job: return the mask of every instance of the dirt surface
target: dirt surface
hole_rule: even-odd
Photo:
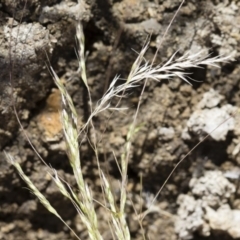
[[[65,0],[57,1],[53,0],[43,1],[37,0],[21,1],[1,0],[0,8],[0,157],[0,239],[14,240],[43,239],[74,239],[68,229],[45,209],[29,191],[14,169],[6,161],[4,151],[11,153],[14,159],[20,163],[25,172],[59,212],[60,214],[82,239],[87,239],[87,234],[73,206],[61,195],[48,175],[47,169],[39,160],[21,131],[12,107],[14,103],[20,119],[34,146],[48,164],[57,169],[61,175],[74,187],[75,183],[69,163],[66,156],[59,113],[61,109],[60,95],[54,84],[48,69],[50,63],[66,86],[73,99],[82,122],[90,115],[86,88],[76,73],[78,65],[75,49],[75,27],[78,20],[83,22],[86,41],[87,59],[87,73],[94,105],[100,99],[115,75],[120,74],[122,78],[126,78],[133,63],[145,42],[147,36],[151,33],[151,43],[145,59],[151,60],[166,29],[181,1],[177,0],[87,0],[78,5],[76,1]],[[200,50],[207,50],[215,55],[232,55],[236,61],[223,64],[218,68],[214,67],[191,69],[192,87],[178,78],[160,82],[149,82],[141,106],[137,123],[140,129],[134,140],[131,159],[129,164],[128,189],[131,199],[127,203],[126,216],[131,232],[132,239],[142,239],[131,200],[138,211],[145,210],[177,162],[208,134],[211,135],[184,159],[162,191],[143,224],[148,239],[164,239],[168,240],[183,239],[240,239],[240,192],[238,188],[240,172],[240,129],[238,107],[240,103],[240,65],[240,2],[235,0],[206,0],[202,1],[193,0],[186,1],[169,31],[157,56],[156,63],[163,63],[178,49],[180,55],[187,51],[195,53]],[[122,100],[122,106],[128,107],[127,112],[104,113],[96,117],[94,121],[99,138],[99,156],[103,169],[110,177],[114,191],[118,194],[118,180],[120,176],[114,155],[119,159],[125,142],[127,133],[135,112],[142,86],[138,86],[128,98]],[[95,156],[87,141],[83,141],[80,149],[84,175],[93,190],[96,200],[100,194],[100,184]],[[102,208],[96,204],[103,239],[113,239]],[[230,119],[214,132],[210,132],[226,119]],[[141,190],[141,177],[143,182],[142,201],[139,194]]]

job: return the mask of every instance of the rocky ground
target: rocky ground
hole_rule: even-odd
[[[32,143],[48,164],[57,169],[73,187],[75,183],[70,166],[66,156],[59,113],[61,109],[60,95],[55,86],[48,68],[50,64],[61,78],[72,97],[78,111],[80,121],[85,122],[90,113],[86,88],[76,73],[78,65],[75,49],[75,27],[78,20],[82,21],[86,40],[86,55],[87,73],[94,105],[100,99],[116,74],[126,78],[133,63],[145,42],[147,36],[151,34],[150,47],[146,55],[146,60],[151,60],[166,29],[181,1],[175,0],[87,0],[78,5],[75,0],[47,1],[34,0],[24,1],[1,0],[0,8],[0,157],[0,239],[74,239],[64,225],[44,208],[29,191],[13,167],[6,162],[4,151],[11,153],[38,188],[56,208],[69,225],[76,230],[81,239],[87,239],[87,234],[73,206],[61,195],[48,175],[47,168],[39,160],[22,132],[12,109],[13,99],[20,119]],[[195,239],[240,239],[240,192],[239,187],[240,165],[240,135],[238,107],[240,103],[239,83],[240,77],[240,2],[233,0],[214,0],[208,1],[186,0],[164,41],[157,56],[156,63],[164,63],[176,50],[180,56],[187,51],[194,52],[205,49],[215,55],[232,55],[236,60],[220,65],[220,68],[211,67],[195,69],[190,69],[192,86],[176,78],[159,82],[149,82],[145,91],[137,122],[139,129],[134,140],[131,159],[129,166],[128,192],[131,199],[127,203],[127,218],[133,239],[142,239],[131,201],[137,210],[145,210],[176,164],[197,144],[208,134],[210,135],[184,159],[161,192],[143,223],[148,239]],[[120,176],[113,152],[119,160],[126,138],[128,128],[131,123],[135,112],[142,86],[138,87],[126,99],[122,99],[122,106],[128,107],[127,112],[104,113],[96,117],[94,121],[99,138],[99,157],[103,170],[107,173],[117,194],[118,180]],[[97,199],[101,193],[96,160],[89,144],[85,140],[80,148],[84,175]],[[105,239],[112,239],[103,209],[97,205],[101,231]],[[142,201],[140,195],[142,187]]]

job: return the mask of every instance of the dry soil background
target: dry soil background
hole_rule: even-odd
[[[148,34],[152,34],[150,46],[146,59],[151,60],[162,36],[181,1],[178,0],[87,0],[81,4],[70,0],[1,0],[0,5],[0,159],[0,239],[74,239],[61,222],[45,210],[29,191],[14,169],[5,160],[4,151],[11,153],[16,161],[20,162],[24,170],[64,218],[77,232],[82,239],[87,239],[87,234],[79,220],[75,210],[67,200],[62,197],[47,174],[47,168],[43,166],[32,150],[21,131],[12,110],[12,87],[18,113],[22,123],[33,143],[46,162],[57,169],[73,187],[74,181],[64,150],[59,113],[61,106],[59,94],[48,71],[49,61],[68,89],[76,105],[81,120],[85,121],[89,114],[87,91],[76,73],[78,65],[74,49],[75,43],[75,27],[78,20],[83,22],[86,41],[87,61],[87,73],[94,103],[99,100],[114,76],[119,73],[122,78],[126,77],[130,69]],[[140,130],[135,137],[129,169],[129,179],[128,190],[137,210],[143,205],[144,211],[172,169],[181,158],[208,133],[210,137],[188,156],[175,172],[161,193],[143,224],[149,239],[240,239],[240,207],[238,181],[240,174],[240,136],[238,107],[240,103],[239,83],[240,77],[240,3],[236,0],[202,0],[186,0],[184,5],[173,24],[159,52],[156,63],[165,62],[177,49],[180,56],[186,51],[208,50],[214,54],[233,55],[236,60],[217,68],[188,69],[195,81],[191,81],[192,86],[178,79],[159,82],[149,82],[144,97],[138,120]],[[100,140],[99,150],[102,167],[108,174],[117,195],[119,174],[112,150],[119,159],[141,90],[140,86],[127,99],[123,99],[123,105],[129,108],[127,113],[106,113],[94,119]],[[81,148],[82,163],[86,179],[94,191],[97,199],[100,188],[97,168],[93,152],[87,142],[83,142]],[[133,239],[141,239],[139,228],[130,200],[127,206],[127,217]],[[97,207],[104,239],[112,239],[102,208]],[[209,132],[227,118],[230,120],[213,133]],[[141,176],[143,180],[143,204],[140,200]]]

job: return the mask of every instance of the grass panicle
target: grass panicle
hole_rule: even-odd
[[[80,207],[81,211],[79,212],[81,218],[88,230],[89,235],[90,239],[94,240],[98,240],[103,239],[98,229],[98,225],[96,213],[94,207],[93,198],[88,186],[84,180],[82,172],[80,157],[78,138],[78,130],[77,126],[78,126],[76,110],[74,106],[71,98],[66,89],[57,75],[51,67],[54,78],[54,80],[59,89],[61,93],[62,99],[62,106],[63,106],[61,114],[63,130],[67,149],[66,153],[67,153],[69,161],[72,167],[73,171],[80,193],[80,198],[77,202]]]
[[[76,234],[70,227],[62,218],[55,209],[46,198],[35,186],[28,176],[24,173],[20,165],[15,161],[13,159],[11,155],[5,152],[6,157],[9,162],[10,163],[14,166],[17,171],[19,175],[30,189],[32,193],[36,196],[45,208],[51,213],[61,220],[68,229],[74,234],[77,239],[80,239]]]

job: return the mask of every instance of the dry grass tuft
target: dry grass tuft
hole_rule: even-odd
[[[211,57],[207,54],[200,52],[194,54],[189,53],[177,58],[177,52],[164,64],[155,64],[145,61],[144,57],[149,45],[149,40],[144,46],[133,64],[130,72],[126,81],[120,85],[116,83],[119,81],[119,76],[116,76],[106,92],[94,107],[91,98],[91,93],[88,84],[85,61],[85,47],[83,29],[80,21],[77,25],[77,31],[76,35],[79,46],[78,52],[79,66],[78,72],[87,88],[89,95],[91,109],[91,113],[86,123],[78,130],[78,116],[71,97],[57,75],[52,68],[50,68],[55,82],[61,94],[62,103],[61,118],[62,127],[67,150],[66,152],[74,174],[75,179],[79,189],[79,194],[75,193],[69,185],[66,186],[58,176],[57,171],[51,168],[52,177],[61,193],[71,201],[75,207],[83,223],[88,231],[89,238],[93,240],[99,240],[103,239],[98,224],[98,220],[91,191],[83,177],[82,170],[81,159],[79,150],[80,148],[78,139],[86,134],[87,129],[91,129],[95,135],[92,145],[98,161],[97,139],[92,118],[105,110],[117,111],[126,109],[119,106],[122,97],[127,97],[127,92],[132,91],[144,81],[160,81],[164,79],[170,79],[174,77],[178,77],[189,83],[187,76],[186,70],[195,67],[199,68],[203,65],[215,66],[219,63],[228,61],[229,57]],[[133,136],[138,130],[133,122],[129,129],[124,151],[121,157],[121,163],[119,167],[121,173],[120,188],[121,192],[120,197],[120,203],[116,207],[116,200],[110,186],[109,181],[100,167],[99,162],[99,176],[101,180],[105,202],[104,206],[107,214],[110,214],[110,228],[112,231],[114,239],[126,240],[131,239],[130,232],[126,221],[125,210],[126,201],[128,197],[126,188],[127,184],[128,165]],[[15,162],[9,154],[6,154],[9,160],[34,194],[46,208],[50,212],[56,216],[72,231],[73,231],[64,221],[48,201],[38,190],[31,181],[24,173],[19,164]],[[111,105],[112,100],[119,97],[119,103],[116,107]],[[145,239],[144,232],[142,237]]]

